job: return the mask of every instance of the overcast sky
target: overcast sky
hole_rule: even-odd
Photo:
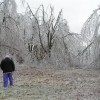
[[[31,8],[32,9],[40,7],[38,6],[42,4],[45,6],[46,9],[50,4],[54,7],[54,11],[56,15],[57,15],[60,10],[63,9],[63,18],[67,20],[71,31],[74,32],[80,33],[81,29],[83,25],[87,19],[93,12],[94,9],[97,9],[100,4],[100,0],[26,0],[29,4]],[[18,3],[20,6],[20,0],[16,0]],[[20,12],[22,11],[21,9],[23,8],[19,8],[18,11]]]

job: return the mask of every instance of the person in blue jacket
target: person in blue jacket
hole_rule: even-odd
[[[12,59],[9,55],[4,56],[6,57],[1,61],[1,68],[3,72],[3,85],[5,89],[8,85],[8,79],[10,83],[10,86],[13,86],[13,76],[12,72],[15,71],[15,65]]]

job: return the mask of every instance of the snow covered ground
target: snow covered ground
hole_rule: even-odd
[[[41,70],[34,67],[35,68],[29,67],[31,68],[26,68],[19,70],[18,70],[14,72],[14,87],[8,87],[5,91],[4,88],[2,86],[2,73],[0,70],[0,100],[100,100],[100,70],[89,70],[77,69],[59,70],[53,70],[51,69]]]

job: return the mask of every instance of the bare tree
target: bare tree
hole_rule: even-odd
[[[42,48],[45,52],[46,53],[50,56],[48,57],[50,57],[51,50],[54,42],[55,31],[56,31],[59,21],[61,17],[62,10],[60,11],[56,20],[55,21],[53,13],[53,9],[54,8],[50,7],[51,11],[50,16],[47,21],[46,18],[46,14],[48,14],[44,11],[44,7],[45,6],[41,5],[36,12],[37,15],[33,14],[33,13],[29,5],[28,6],[29,10],[34,18],[35,18],[36,23],[38,28],[38,34],[40,42]],[[42,8],[42,16],[41,21],[42,19],[41,23],[38,18],[40,16],[37,17],[39,10],[41,10],[41,6]],[[44,39],[45,41],[46,39],[45,43],[46,43],[48,44],[44,44]],[[43,40],[43,36],[45,36],[44,38]]]

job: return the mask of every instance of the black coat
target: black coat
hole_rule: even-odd
[[[9,72],[13,72],[15,70],[15,66],[13,60],[10,59],[10,58],[6,58],[2,60],[1,63],[1,68],[3,72],[4,73]]]

